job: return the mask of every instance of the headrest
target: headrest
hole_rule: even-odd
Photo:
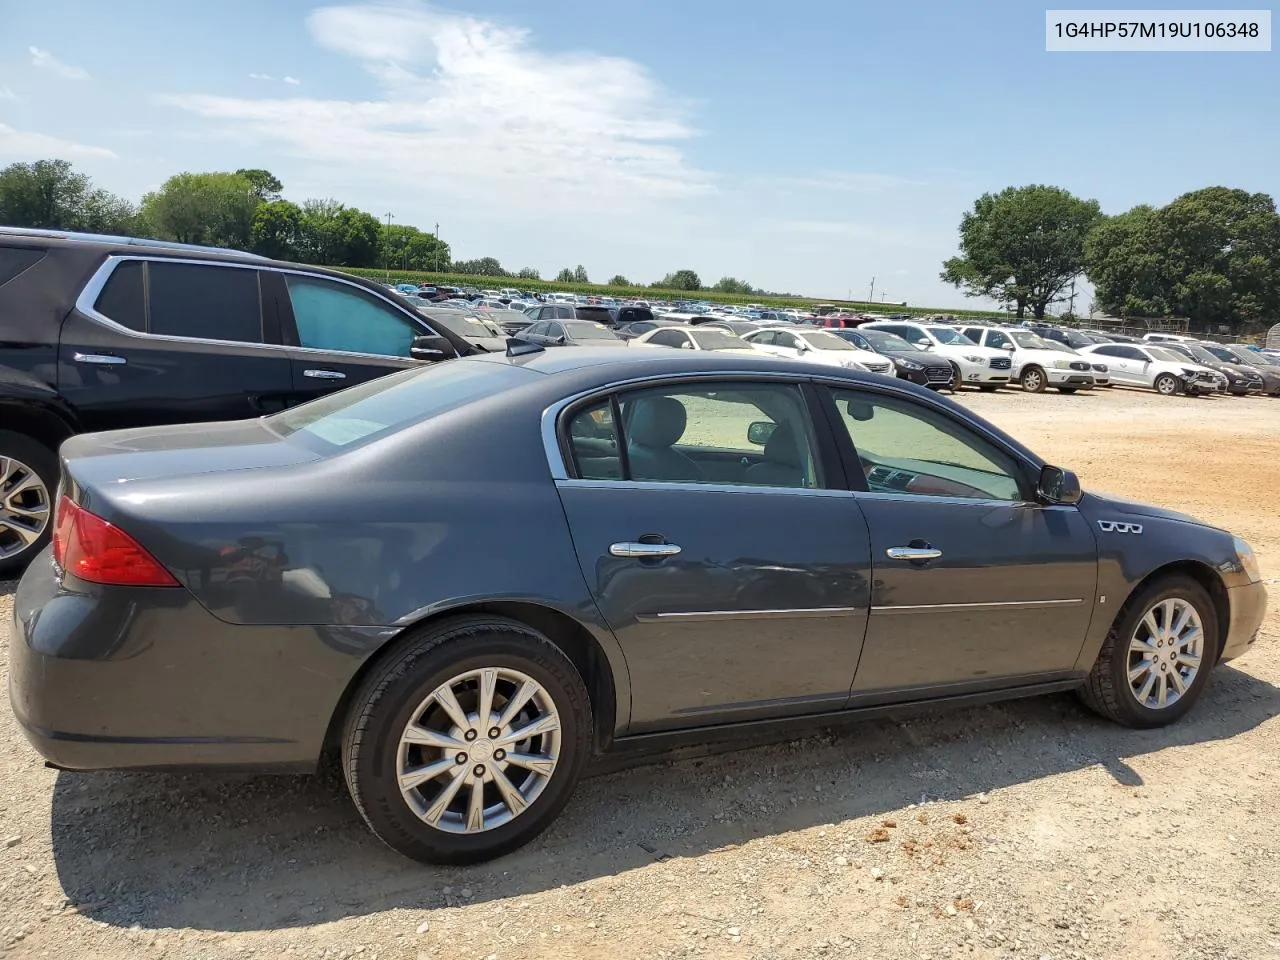
[[[792,427],[788,421],[782,421],[775,429],[768,439],[763,452],[763,456],[766,461],[796,468],[802,468],[803,464],[799,446]]]
[[[686,428],[687,416],[684,406],[675,398],[661,396],[644,398],[638,402],[637,407],[628,428],[630,442],[640,446],[652,448],[668,448],[679,440]]]

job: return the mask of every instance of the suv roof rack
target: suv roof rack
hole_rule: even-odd
[[[153,239],[81,232],[66,230],[5,226],[0,226],[0,236],[13,236],[69,240],[92,243],[105,243],[136,246],[157,247],[167,249],[186,250],[210,253],[231,254],[261,260],[271,259],[261,255],[233,249]]]

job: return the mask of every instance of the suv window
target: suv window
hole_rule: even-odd
[[[575,312],[573,308],[568,306],[558,306],[554,308],[554,317],[558,319],[573,319],[575,316]]]
[[[147,264],[148,309],[148,330],[151,334],[236,342],[259,343],[263,341],[258,271],[244,268],[150,260]]]
[[[413,340],[418,331],[400,313],[361,290],[325,279],[294,274],[285,274],[300,345],[308,348],[409,358]]]
[[[116,266],[104,286],[95,304],[95,309],[112,321],[139,332],[146,332],[146,306],[144,288],[144,264],[139,261],[125,261]]]
[[[41,260],[45,255],[46,251],[42,249],[20,247],[0,247],[0,286],[2,286]]]

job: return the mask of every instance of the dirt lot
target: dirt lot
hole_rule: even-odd
[[[1280,836],[1274,806],[1280,795],[1280,615],[1270,613],[1258,649],[1221,671],[1192,715],[1170,730],[1138,733],[1097,721],[1066,696],[942,714],[906,722],[866,723],[803,741],[636,769],[588,781],[551,832],[518,854],[476,869],[429,869],[404,861],[380,846],[359,824],[337,780],[57,774],[41,767],[5,708],[0,710],[0,956],[121,958],[638,958],[699,956],[757,958],[1242,958],[1280,957]],[[1090,395],[965,394],[962,399],[1052,460],[1076,468],[1087,486],[1168,505],[1233,529],[1253,542],[1270,581],[1280,579],[1280,401],[1171,398],[1116,390]],[[0,664],[6,663],[11,585],[0,585]]]

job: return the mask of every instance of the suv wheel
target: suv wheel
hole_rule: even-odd
[[[1044,372],[1039,366],[1031,365],[1023,370],[1020,378],[1022,389],[1028,392],[1039,393],[1044,391],[1046,384],[1046,377]]]
[[[532,840],[554,820],[568,801],[592,748],[592,715],[587,691],[574,665],[549,639],[521,623],[490,615],[443,620],[413,637],[367,678],[355,697],[345,724],[342,746],[343,766],[351,796],[367,824],[380,839],[403,855],[424,862],[466,864],[503,855]]]
[[[0,578],[18,574],[48,542],[51,535],[53,496],[57,486],[58,472],[57,455],[47,447],[22,434],[0,430]]]
[[[1178,383],[1176,378],[1170,374],[1162,374],[1156,378],[1153,385],[1156,391],[1162,395],[1169,396],[1175,395],[1178,391]]]

